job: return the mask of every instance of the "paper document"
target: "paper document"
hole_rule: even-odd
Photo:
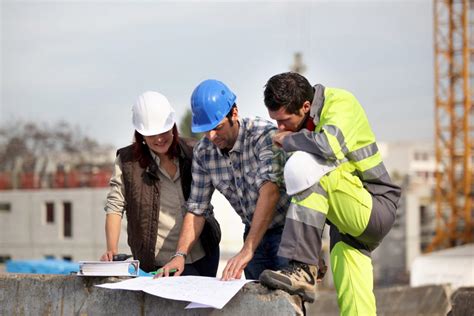
[[[189,303],[185,308],[186,309],[205,308],[214,308],[211,306],[202,304],[193,302]]]
[[[188,301],[197,304],[190,304],[185,308],[196,308],[205,306],[220,309],[224,307],[225,305],[245,284],[255,280],[242,280],[222,281],[218,278],[214,278],[197,276],[182,276],[178,277],[166,277],[155,279],[148,277],[140,277],[120,282],[97,285],[96,286],[109,289],[140,290],[152,295],[175,300]]]

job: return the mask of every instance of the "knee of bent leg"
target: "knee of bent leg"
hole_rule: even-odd
[[[333,164],[321,160],[311,154],[301,151],[297,151],[290,157],[285,165],[284,172],[284,176],[287,192],[290,196],[301,192],[309,188],[320,181],[323,176],[336,168]]]

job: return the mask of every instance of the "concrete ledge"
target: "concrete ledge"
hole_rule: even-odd
[[[246,285],[222,310],[212,309],[184,309],[188,302],[169,300],[164,299],[141,292],[103,289],[93,285],[121,280],[117,278],[85,278],[73,276],[50,275],[14,274],[2,274],[0,278],[0,315],[111,315],[115,314],[130,315],[238,315],[247,316],[256,315],[260,316],[291,315],[302,315],[300,299],[281,291],[271,291],[258,284],[252,283]]]
[[[225,315],[250,316],[303,315],[299,296],[292,296],[282,291],[272,291],[256,283],[246,284],[232,300],[221,310],[211,309],[184,309],[188,302],[170,300],[164,299],[141,292],[103,289],[93,285],[118,281],[122,278],[77,277],[73,276],[25,274],[0,274],[0,315],[111,315],[116,314],[139,315]],[[433,285],[434,286],[410,287],[406,286],[381,289],[376,289],[377,307],[378,315],[448,315],[452,316],[465,315],[474,315],[474,287],[458,289],[452,296],[449,286]],[[313,304],[306,304],[307,315],[339,315],[335,291],[319,291],[316,300]]]
[[[451,298],[452,305],[452,309],[449,315],[451,316],[455,316],[474,315],[474,287],[461,287],[455,292],[453,294]]]
[[[445,316],[451,310],[450,295],[450,290],[449,286],[437,285],[432,286],[412,287],[404,286],[380,289],[375,289],[375,294],[377,302],[377,315],[428,315],[432,316],[441,315]],[[320,291],[314,303],[306,306],[308,315],[339,315],[336,293],[333,291]]]
[[[430,286],[424,286],[416,287],[402,286],[376,290],[375,293],[377,301],[377,311],[379,315],[428,315],[432,316],[441,315],[446,315],[451,308],[450,299],[451,290],[449,286],[445,285],[434,285]]]

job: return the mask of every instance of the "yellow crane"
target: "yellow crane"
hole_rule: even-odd
[[[436,205],[436,227],[435,236],[426,251],[451,247],[474,241],[474,207],[473,200],[474,192],[473,169],[474,137],[473,118],[474,114],[473,103],[474,31],[474,0],[434,0],[435,99],[435,150],[437,166],[435,199]]]

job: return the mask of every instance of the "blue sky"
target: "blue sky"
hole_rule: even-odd
[[[434,131],[433,10],[431,0],[395,1],[308,1],[304,2],[244,1],[205,2],[199,1],[15,1],[1,0],[1,82],[0,124],[18,119],[45,122],[64,120],[80,127],[84,134],[118,147],[130,144],[132,135],[131,106],[139,94],[148,90],[158,91],[166,95],[181,117],[189,106],[189,98],[195,86],[204,79],[213,78],[225,81],[236,94],[241,116],[269,117],[263,104],[263,85],[272,75],[289,70],[295,52],[301,52],[307,69],[304,74],[311,82],[350,90],[364,106],[378,140],[433,140]]]

